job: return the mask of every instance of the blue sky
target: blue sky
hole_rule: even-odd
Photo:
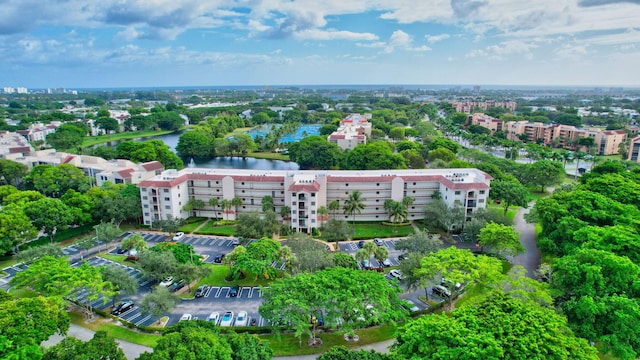
[[[4,0],[0,14],[0,86],[88,88],[103,87],[268,85],[354,84],[444,84],[613,86],[640,87],[640,0],[274,0]]]

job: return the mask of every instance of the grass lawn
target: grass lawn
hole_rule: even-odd
[[[302,336],[302,346],[300,340],[292,334],[270,335],[264,335],[260,337],[269,341],[270,346],[274,352],[274,356],[289,356],[313,354],[324,352],[335,346],[342,345],[353,348],[386,340],[393,339],[396,329],[395,325],[383,325],[385,326],[374,327],[356,331],[355,333],[360,337],[360,341],[352,343],[345,341],[342,333],[321,333],[317,336],[323,340],[323,345],[317,348],[306,346],[307,336]]]
[[[179,228],[179,232],[180,231],[187,233],[191,233],[197,228],[205,222],[209,220],[210,219],[203,219],[203,220],[188,224],[185,225]]]
[[[249,157],[262,159],[279,160],[286,161],[290,161],[289,155],[281,154],[282,153],[264,152],[252,152],[247,155]]]
[[[117,140],[121,140],[156,136],[168,134],[174,132],[173,130],[167,130],[165,131],[137,131],[125,132],[116,134],[96,136],[90,137],[85,138],[82,145],[83,148],[98,144],[104,143]]]
[[[90,323],[85,323],[82,315],[76,312],[69,312],[71,322],[82,327],[87,328],[93,331],[97,331],[101,330],[106,332],[115,338],[121,339],[132,343],[152,347],[156,345],[161,336],[158,334],[151,334],[143,333],[117,325],[112,320],[99,317],[94,321]]]
[[[235,227],[234,225],[230,225],[216,226],[214,221],[210,221],[197,231],[196,234],[207,235],[233,236],[236,234]]]
[[[235,281],[228,281],[224,279],[230,274],[230,268],[226,265],[221,265],[205,264],[204,266],[210,267],[212,271],[210,275],[201,279],[196,285],[192,287],[192,294],[197,287],[203,284],[218,286],[229,286],[233,285],[244,286],[268,286],[271,280],[260,279],[255,281],[255,277],[250,275],[243,279]]]
[[[411,225],[401,226],[396,227],[383,225],[379,223],[355,223],[355,231],[353,239],[364,239],[379,238],[398,237],[402,237],[410,235],[414,233],[414,229]]]
[[[126,261],[126,256],[112,255],[104,253],[102,253],[97,255],[101,257],[115,262],[121,264],[125,266],[130,266],[134,268],[139,268],[137,263],[133,261]]]

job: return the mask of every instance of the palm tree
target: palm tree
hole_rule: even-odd
[[[205,204],[203,200],[196,199],[194,198],[190,198],[185,205],[184,205],[182,210],[187,212],[196,211],[203,209],[205,206]]]
[[[572,153],[570,151],[566,150],[562,150],[560,153],[561,157],[562,157],[563,165],[566,169],[567,162],[568,163],[574,162],[573,161]]]
[[[402,204],[408,208],[409,206],[413,205],[414,201],[414,199],[412,197],[408,196],[404,196],[402,200]]]
[[[231,204],[234,208],[235,214],[236,212],[236,220],[237,218],[238,206],[241,206],[242,204],[242,199],[238,197],[234,197],[231,201]]]
[[[334,200],[330,202],[328,206],[328,210],[332,212],[332,217],[336,218],[335,217],[336,213],[340,208],[340,204],[338,200]]]
[[[380,267],[382,267],[383,261],[389,257],[389,251],[387,247],[385,246],[376,246],[376,248],[374,251],[374,256],[380,265]]]
[[[403,203],[397,202],[394,201],[391,205],[388,211],[389,211],[390,220],[395,223],[400,223],[404,221],[405,221],[408,216],[408,212],[407,208]]]
[[[362,193],[358,190],[356,190],[350,194],[347,200],[345,200],[345,204],[343,208],[345,214],[351,215],[353,219],[353,223],[355,226],[355,217],[356,213],[361,215],[361,211],[365,208],[364,202],[366,200],[362,198]]]
[[[268,195],[262,198],[261,203],[263,213],[265,213],[270,210],[273,211],[274,205],[273,197]]]
[[[320,220],[320,226],[322,226],[324,224],[325,218],[328,214],[328,212],[327,207],[323,206],[320,206],[317,210],[317,214]]]
[[[212,198],[210,198],[208,202],[209,206],[211,206],[214,210],[214,215],[216,220],[218,219],[217,217],[217,213],[216,209],[220,204],[219,199],[214,197]]]
[[[291,219],[291,208],[288,206],[282,206],[280,210],[280,215],[281,215],[283,220],[287,220]],[[291,228],[291,225],[289,225],[289,228]]]
[[[228,213],[231,209],[233,206],[230,200],[226,199],[223,199],[220,204],[221,208],[222,208],[224,213],[227,215],[225,219],[226,220],[228,220]]]
[[[580,164],[580,160],[585,158],[588,155],[584,152],[580,151],[576,151],[573,155],[576,161],[576,169],[575,176],[577,179],[579,166]]]
[[[374,242],[369,241],[364,244],[364,245],[362,249],[363,252],[367,254],[367,257],[369,261],[369,266],[371,267],[372,262],[372,258],[375,253],[375,252],[378,247]]]

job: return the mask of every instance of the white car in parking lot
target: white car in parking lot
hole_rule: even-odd
[[[222,317],[220,322],[220,326],[231,326],[233,322],[234,314],[232,311],[227,311]]]
[[[247,326],[248,322],[248,316],[246,311],[239,311],[237,317],[236,316],[235,326]]]
[[[217,325],[219,320],[220,316],[219,312],[212,312],[207,319],[208,322],[212,322]]]
[[[403,275],[401,271],[397,269],[394,269],[389,272],[389,274],[393,277],[399,279],[397,280],[401,280],[403,279]]]
[[[415,312],[420,310],[420,308],[411,300],[404,300],[407,305],[406,307],[410,310],[408,311]]]
[[[159,286],[163,287],[167,287],[174,283],[174,278],[172,277],[167,277],[161,282],[160,282]]]
[[[190,314],[183,314],[179,321],[187,321],[192,320],[192,315]]]
[[[184,232],[179,232],[175,234],[173,238],[173,241],[179,241],[183,239],[185,235]]]

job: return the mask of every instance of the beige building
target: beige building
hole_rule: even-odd
[[[17,133],[4,131],[0,131],[0,158],[16,161],[14,160],[32,154],[34,150],[25,137]]]
[[[154,220],[165,219],[169,216],[184,218],[194,215],[230,219],[236,219],[239,214],[255,211],[261,212],[261,204],[263,196],[272,196],[277,214],[285,206],[289,207],[291,226],[300,232],[310,233],[312,229],[321,226],[322,219],[318,214],[318,207],[328,207],[333,200],[339,201],[341,209],[349,195],[356,190],[361,191],[365,208],[355,216],[356,221],[388,221],[388,214],[384,207],[385,200],[401,201],[407,195],[415,201],[408,209],[408,220],[418,220],[424,217],[424,207],[432,202],[434,193],[439,192],[442,199],[450,206],[458,205],[464,207],[468,214],[479,208],[485,208],[489,194],[491,176],[477,169],[382,170],[368,171],[320,171],[302,170],[296,171],[186,168],[179,171],[168,170],[159,175],[138,184],[141,190],[144,223],[150,225]],[[240,207],[230,209],[214,208],[207,206],[203,209],[191,212],[182,211],[184,206],[191,198],[202,200],[207,205],[210,199],[230,200],[236,197],[242,200]],[[340,209],[338,218],[348,220],[352,218]]]
[[[164,166],[158,161],[137,164],[128,160],[121,159],[109,160],[94,156],[70,154],[53,150],[43,150],[33,152],[27,155],[10,159],[24,164],[31,168],[38,165],[48,164],[54,166],[62,164],[70,164],[82,170],[84,174],[95,179],[95,184],[100,187],[104,182],[109,181],[116,184],[136,184],[159,174],[164,170]]]
[[[504,125],[504,121],[490,116],[483,113],[475,113],[469,117],[471,117],[471,124],[481,126],[490,130],[491,130],[491,134],[496,133],[494,132],[503,130]]]
[[[478,112],[485,111],[490,108],[495,107],[499,107],[507,109],[511,111],[511,112],[515,111],[517,107],[517,103],[514,101],[498,102],[500,101],[460,101],[458,102],[453,102],[451,103],[456,112],[463,112],[468,114],[472,114]]]
[[[363,115],[359,114],[351,114],[342,120],[338,129],[327,137],[327,141],[337,144],[340,149],[345,150],[350,150],[361,144],[366,144],[367,136],[371,136],[372,124],[367,120],[371,119],[372,114],[367,114]]]
[[[620,145],[626,141],[627,137],[627,132],[623,130],[607,130],[598,132],[595,136],[595,144],[597,151],[597,155],[609,155],[618,154],[620,149]]]

